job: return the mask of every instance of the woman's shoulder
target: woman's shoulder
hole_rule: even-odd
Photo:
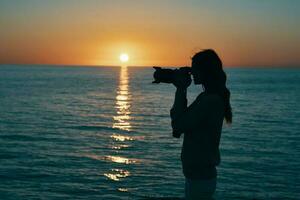
[[[216,102],[214,101],[221,102],[222,102],[222,98],[219,94],[215,93],[209,93],[203,92],[199,94],[197,98],[198,101],[206,101],[210,102],[211,101]]]
[[[223,107],[224,102],[222,97],[219,94],[215,93],[207,93],[203,92],[198,96],[196,100],[198,105],[201,105],[208,108],[215,107],[215,108],[219,107]]]

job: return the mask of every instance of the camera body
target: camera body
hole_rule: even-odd
[[[174,78],[176,70],[178,70],[185,76],[190,76],[191,74],[191,68],[189,67],[182,67],[178,69],[164,69],[160,67],[153,67],[155,70],[154,75],[153,73],[154,81],[151,83],[172,83],[174,82]]]

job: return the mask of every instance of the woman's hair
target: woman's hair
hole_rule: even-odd
[[[206,92],[211,93],[217,93],[223,97],[225,108],[225,119],[227,123],[232,123],[232,111],[230,103],[230,92],[226,86],[226,75],[223,69],[221,60],[214,50],[210,49],[206,49],[195,54],[192,58],[192,62],[193,68],[200,71],[201,79],[201,81],[204,86]]]

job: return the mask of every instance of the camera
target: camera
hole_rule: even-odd
[[[153,73],[154,81],[151,83],[173,83],[174,78],[176,70],[179,70],[182,75],[185,76],[190,76],[191,74],[191,67],[181,67],[178,69],[164,69],[160,67],[153,67],[155,70],[154,75]]]

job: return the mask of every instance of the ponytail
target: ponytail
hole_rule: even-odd
[[[224,94],[223,99],[224,97],[225,113],[224,117],[227,123],[230,124],[232,123],[232,109],[230,103],[230,92],[227,87],[225,87]]]

